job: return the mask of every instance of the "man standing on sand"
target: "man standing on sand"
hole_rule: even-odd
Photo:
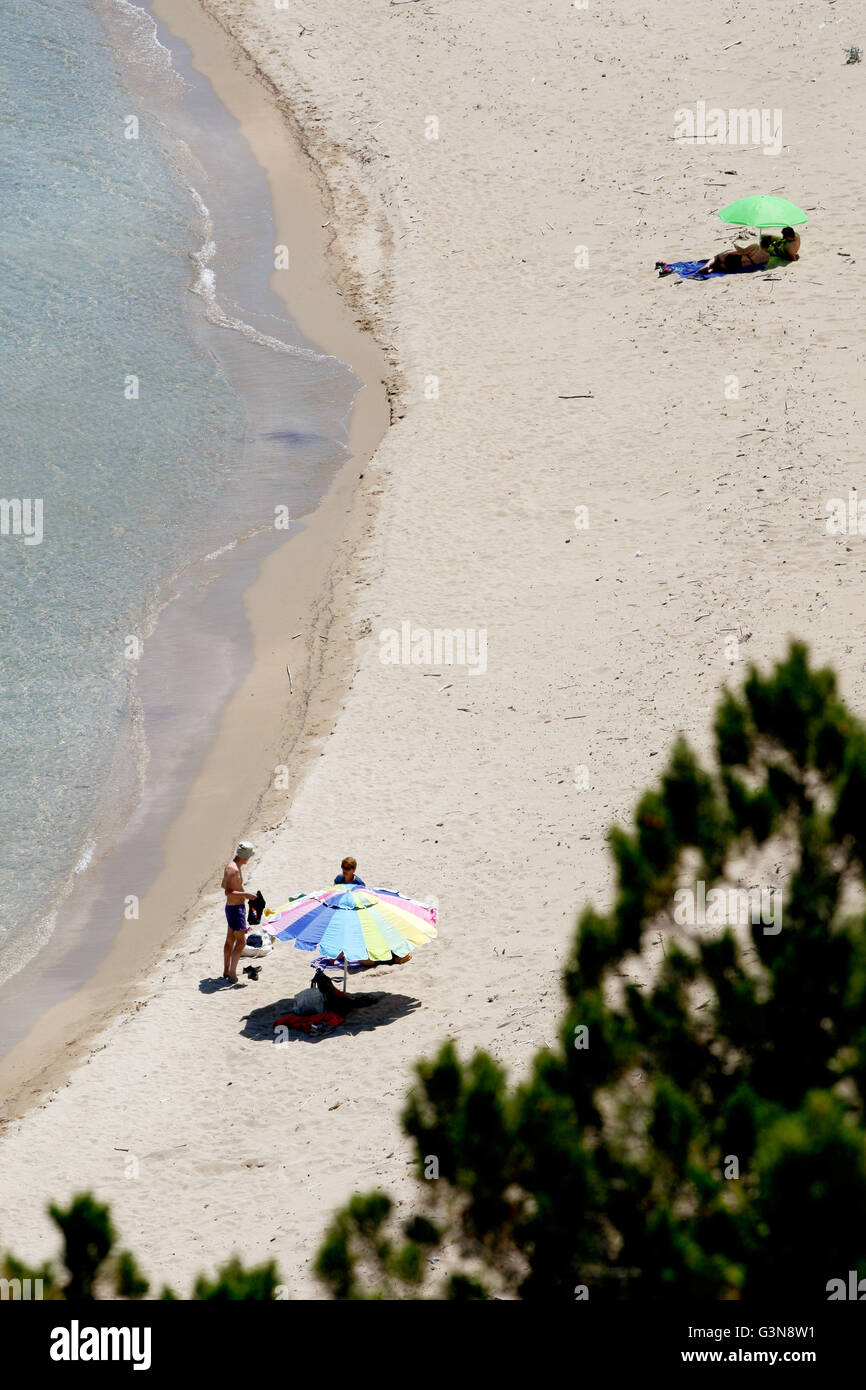
[[[237,965],[245,945],[247,926],[245,905],[247,901],[255,901],[257,895],[244,890],[242,871],[253,854],[255,849],[250,843],[241,841],[237,847],[234,858],[226,865],[221,885],[226,895],[225,912],[228,926],[224,949],[224,966],[223,977],[233,984],[237,983]]]

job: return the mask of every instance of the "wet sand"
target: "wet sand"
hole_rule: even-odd
[[[1,1115],[20,1114],[40,1094],[61,1082],[109,1018],[135,997],[142,976],[178,941],[202,894],[219,879],[225,854],[239,836],[248,836],[297,785],[305,766],[304,731],[334,719],[350,671],[351,641],[336,620],[328,598],[376,501],[359,477],[387,426],[386,363],[374,340],[360,329],[338,285],[338,269],[329,254],[327,191],[272,98],[224,33],[195,3],[170,2],[152,9],[192,49],[194,64],[209,77],[217,96],[238,120],[253,155],[268,175],[277,238],[291,249],[291,275],[274,273],[272,285],[301,331],[318,346],[349,364],[365,384],[356,398],[350,426],[350,455],[321,506],[301,520],[304,529],[265,559],[259,575],[242,597],[253,646],[253,665],[220,718],[217,734],[194,776],[180,813],[168,826],[162,851],[163,867],[139,903],[139,919],[125,923],[81,990],[46,1009],[28,1032],[0,1061]],[[0,994],[9,1021],[25,1006],[18,976]],[[62,924],[47,949],[55,975],[66,970]],[[276,765],[289,767],[289,791],[268,792]],[[47,994],[58,982],[47,975],[36,983]],[[286,665],[291,668],[294,693],[290,696]]]

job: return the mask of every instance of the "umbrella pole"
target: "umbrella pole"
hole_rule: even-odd
[[[348,964],[347,959],[344,952],[343,954],[344,967],[343,984],[343,988],[344,994],[347,990],[347,974]]]

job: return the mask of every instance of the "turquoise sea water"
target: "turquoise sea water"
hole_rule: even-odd
[[[244,195],[250,218],[267,196],[228,126],[222,145],[232,176],[178,161],[170,124],[131,96],[121,61],[98,13],[84,0],[0,0],[0,222],[5,270],[0,282],[0,498],[37,500],[42,508],[42,541],[28,545],[8,507],[0,546],[0,980],[20,963],[23,934],[51,933],[56,904],[140,794],[147,772],[146,718],[137,704],[133,637],[146,638],[167,596],[166,582],[200,557],[267,529],[275,504],[290,501],[296,514],[320,495],[340,454],[355,383],[348,369],[302,343],[264,290],[255,306],[220,299],[218,207],[228,219],[232,194]],[[168,76],[165,50],[156,51],[152,21],[118,0],[118,19],[135,38],[139,97],[144,63],[161,61],[162,99]],[[174,103],[181,122],[216,121],[206,92],[175,79]],[[265,225],[262,248],[253,246],[226,265],[226,288],[241,293],[269,239]],[[132,113],[139,117],[138,139],[127,139]]]

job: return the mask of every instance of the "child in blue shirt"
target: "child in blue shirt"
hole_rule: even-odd
[[[335,877],[334,884],[345,884],[353,887],[362,888],[366,886],[364,882],[356,875],[357,861],[352,857],[345,857],[341,863],[341,873]]]

